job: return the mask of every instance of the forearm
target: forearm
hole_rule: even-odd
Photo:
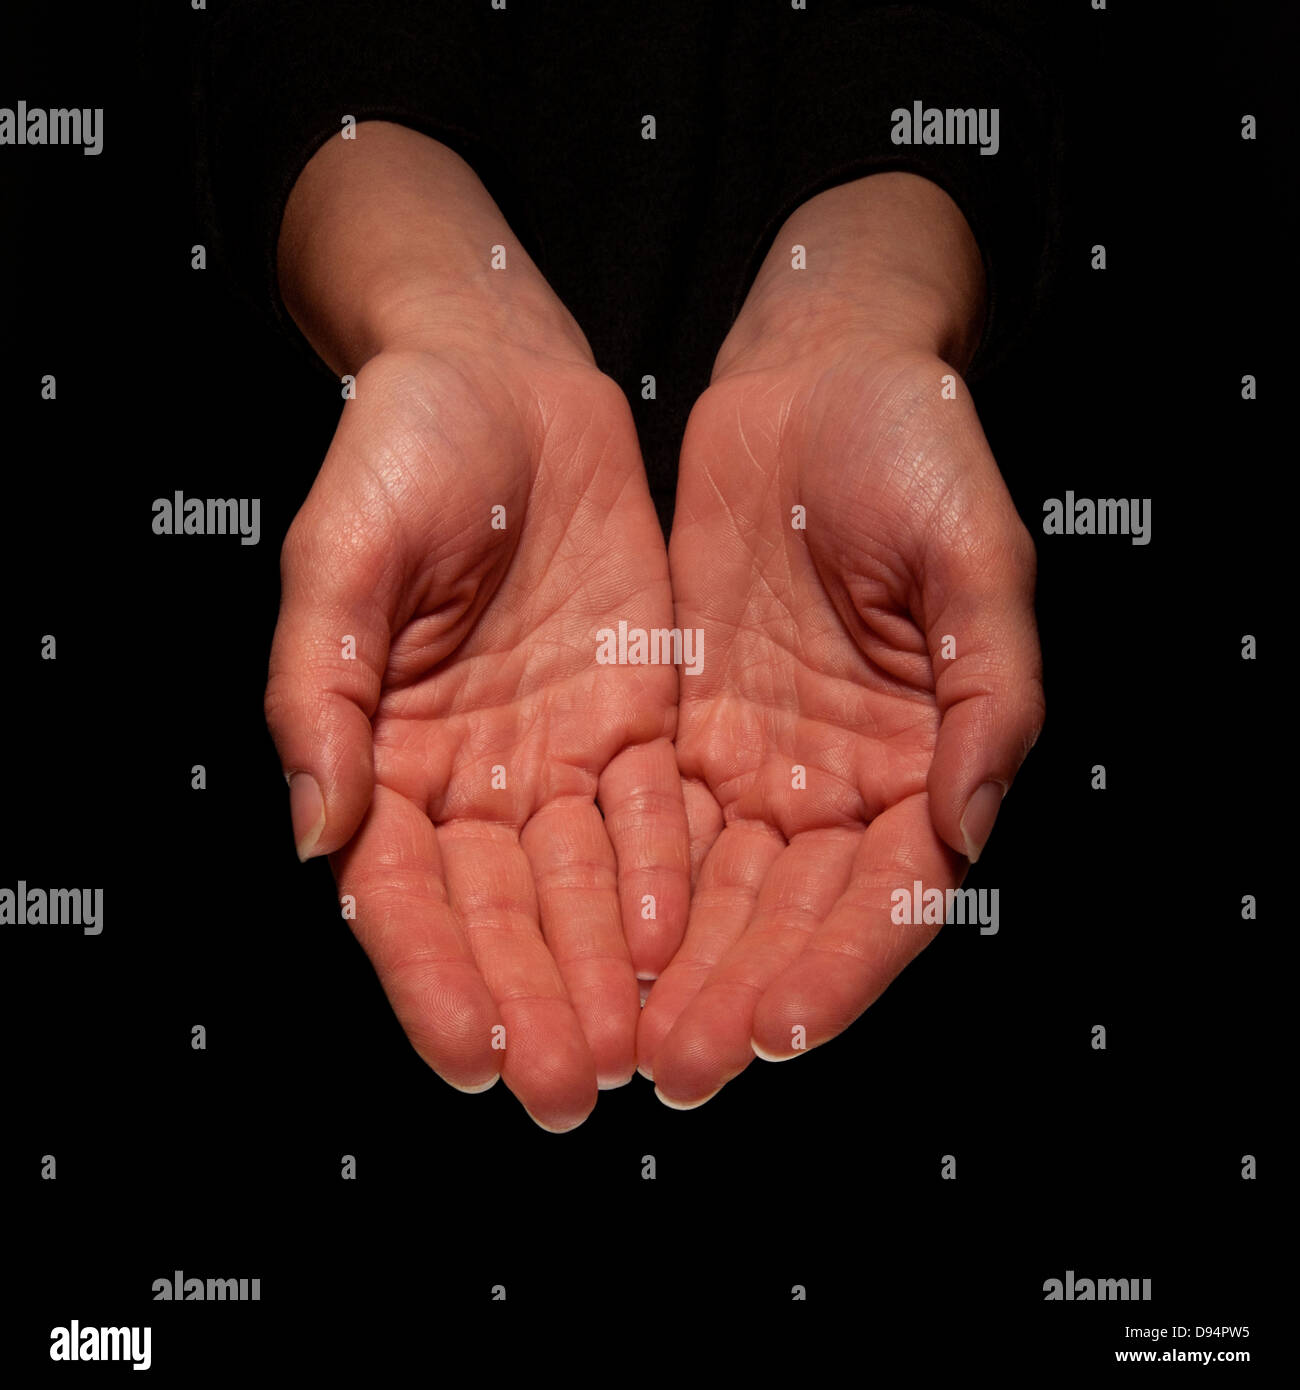
[[[979,248],[962,213],[948,195],[930,181],[911,174],[892,172],[861,178],[810,198],[787,219],[762,265],[740,313],[716,358],[714,378],[739,370],[773,365],[838,340],[869,338],[884,345],[929,350],[963,371],[978,347],[984,316],[984,272]],[[806,269],[792,269],[793,247],[804,246]]]
[[[379,121],[360,124],[355,142],[332,138],[307,163],[290,194],[278,237],[279,288],[286,308],[318,354],[334,371],[354,373],[379,350],[434,347],[468,333],[502,339],[568,359],[591,362],[591,352],[581,331],[514,236],[502,214],[470,166],[446,146],[407,127]],[[505,248],[505,269],[493,268],[493,247]]]

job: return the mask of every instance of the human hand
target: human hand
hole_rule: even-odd
[[[688,1108],[707,1099],[758,1055],[782,1061],[843,1031],[927,943],[937,928],[891,921],[893,889],[956,887],[985,843],[1002,796],[1040,730],[1044,706],[1033,608],[1034,546],[1007,493],[957,369],[972,352],[980,324],[981,266],[962,216],[939,189],[910,175],[878,175],[813,198],[783,228],[694,410],[683,443],[670,563],[678,626],[702,629],[706,658],[701,675],[681,679],[676,747],[691,826],[694,888],[685,940],[649,995],[637,1035],[640,1065],[667,1104]],[[791,244],[806,245],[810,275],[789,269]],[[956,399],[940,395],[947,375]]]
[[[482,1091],[501,1075],[537,1123],[554,1131],[575,1127],[593,1108],[597,1090],[631,1078],[639,1000],[636,971],[658,972],[681,936],[689,894],[686,826],[672,746],[677,676],[673,667],[598,664],[599,628],[672,626],[666,554],[642,468],[630,411],[618,387],[595,368],[584,339],[512,242],[514,284],[415,290],[397,267],[355,270],[386,233],[348,221],[349,252],[328,246],[344,198],[371,208],[363,183],[374,169],[391,190],[393,160],[430,157],[443,207],[469,168],[413,131],[375,127],[358,133],[376,142],[367,170],[338,165],[355,154],[329,148],[306,170],[281,237],[286,299],[326,360],[346,368],[364,360],[320,473],[284,544],[282,599],[265,705],[290,790],[300,856],[331,852],[340,893],[356,899],[355,929],[415,1050],[454,1087]],[[464,261],[506,239],[489,199],[454,218]],[[331,306],[340,263],[354,269],[353,289]],[[286,268],[285,244],[319,259]],[[372,313],[367,286],[395,287]]]

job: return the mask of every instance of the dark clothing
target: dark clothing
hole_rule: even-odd
[[[276,294],[275,243],[285,202],[301,167],[347,116],[396,121],[438,138],[470,162],[549,282],[582,325],[600,366],[623,386],[633,406],[660,515],[670,512],[681,429],[763,256],[786,217],[809,196],[872,171],[901,168],[925,175],[946,189],[966,214],[987,262],[990,314],[972,376],[987,369],[1028,322],[1053,262],[1060,112],[1035,56],[1037,22],[1007,4],[881,5],[818,0],[797,11],[784,0],[667,0],[653,4],[515,0],[495,11],[487,0],[366,0],[366,4],[239,0],[214,23],[203,97],[205,200],[219,254],[240,287],[298,337]],[[998,109],[998,149],[986,156],[976,144],[894,144],[891,111],[923,108]],[[641,399],[645,375],[656,377],[656,400]],[[643,139],[643,117],[653,115],[656,138]]]

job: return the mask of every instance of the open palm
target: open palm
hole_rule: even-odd
[[[486,368],[481,355],[380,354],[363,368],[319,477],[285,542],[283,603],[272,656],[266,711],[287,773],[324,762],[321,847],[332,851],[340,892],[356,899],[355,928],[413,1045],[435,1070],[459,1089],[482,1090],[501,1074],[539,1125],[561,1131],[580,1123],[595,1103],[597,1087],[624,1083],[634,1070],[639,973],[657,974],[681,937],[689,893],[686,823],[672,751],[678,676],[670,665],[600,665],[597,632],[606,627],[671,627],[667,562],[625,399],[595,368],[502,347]]]
[[[684,439],[670,557],[677,623],[704,632],[704,671],[682,678],[676,750],[691,824],[694,888],[685,940],[650,994],[637,1035],[640,1066],[669,1104],[688,1107],[707,1099],[758,1055],[784,1060],[843,1031],[933,936],[935,927],[891,921],[891,892],[915,882],[942,889],[958,884],[1042,721],[1041,673],[1032,608],[1034,551],[1002,483],[964,387],[954,401],[940,395],[946,364],[927,353],[875,352],[857,345],[716,379],[696,405]]]

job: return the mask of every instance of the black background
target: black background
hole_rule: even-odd
[[[669,1112],[641,1079],[602,1096],[591,1120],[564,1138],[535,1129],[503,1086],[473,1098],[447,1088],[414,1055],[339,912],[327,863],[297,864],[283,779],[260,710],[278,596],[278,543],[315,475],[341,405],[336,388],[188,260],[205,235],[191,197],[189,91],[197,15],[185,5],[18,14],[0,60],[0,104],[105,106],[105,151],[0,148],[5,473],[6,827],[0,884],[102,885],[105,931],[4,929],[5,1185],[10,1216],[6,1360],[49,1375],[49,1328],[66,1323],[152,1325],[154,1374],[169,1384],[356,1347],[379,1367],[389,1355],[471,1335],[522,1308],[555,1314],[541,1364],[578,1364],[596,1329],[631,1338],[636,1360],[682,1359],[683,1325],[724,1346],[810,1318],[848,1338],[864,1374],[891,1355],[918,1369],[949,1353],[1044,1375],[1111,1366],[1126,1324],[1249,1324],[1254,1370],[1282,1330],[1264,1314],[1281,1179],[1276,1059],[1290,997],[1278,963],[1290,805],[1275,582],[1294,545],[1282,427],[1291,402],[1281,327],[1292,316],[1293,162],[1270,57],[1296,38],[1267,7],[1091,7],[1060,4],[1056,73],[1068,114],[1063,269],[1046,314],[1001,370],[975,391],[986,433],[1038,546],[1048,721],[968,885],[1000,889],[1000,934],[949,927],[847,1034],[788,1068],[756,1064],[698,1112]],[[1152,498],[1152,542],[1041,535],[1042,503],[1065,493]],[[262,499],[262,542],[154,536],[151,503],[173,493]],[[150,1283],[173,1272],[262,1279],[261,1303],[154,1304]],[[1044,1303],[1042,1283],[1065,1274],[1152,1279],[1151,1304]],[[1240,660],[1242,634],[1258,637],[1260,660]],[[1258,895],[1259,921],[1240,920],[1244,893]],[[939,1180],[941,1155],[957,1156],[958,1181]],[[357,1156],[357,1182],[339,1180],[342,1154]],[[1092,243],[1107,245],[1108,269],[1088,268]],[[1258,140],[1240,140],[1243,113],[1259,117]],[[57,1155],[57,1181],[40,1180],[41,1155]],[[1240,399],[1244,373],[1258,376],[1259,400]],[[1257,1155],[1259,1179],[1242,1181],[1242,1154]],[[57,375],[57,401],[39,399],[44,373]],[[192,764],[207,766],[208,789],[190,790]],[[207,1051],[190,1050],[193,1024],[207,1026]]]

